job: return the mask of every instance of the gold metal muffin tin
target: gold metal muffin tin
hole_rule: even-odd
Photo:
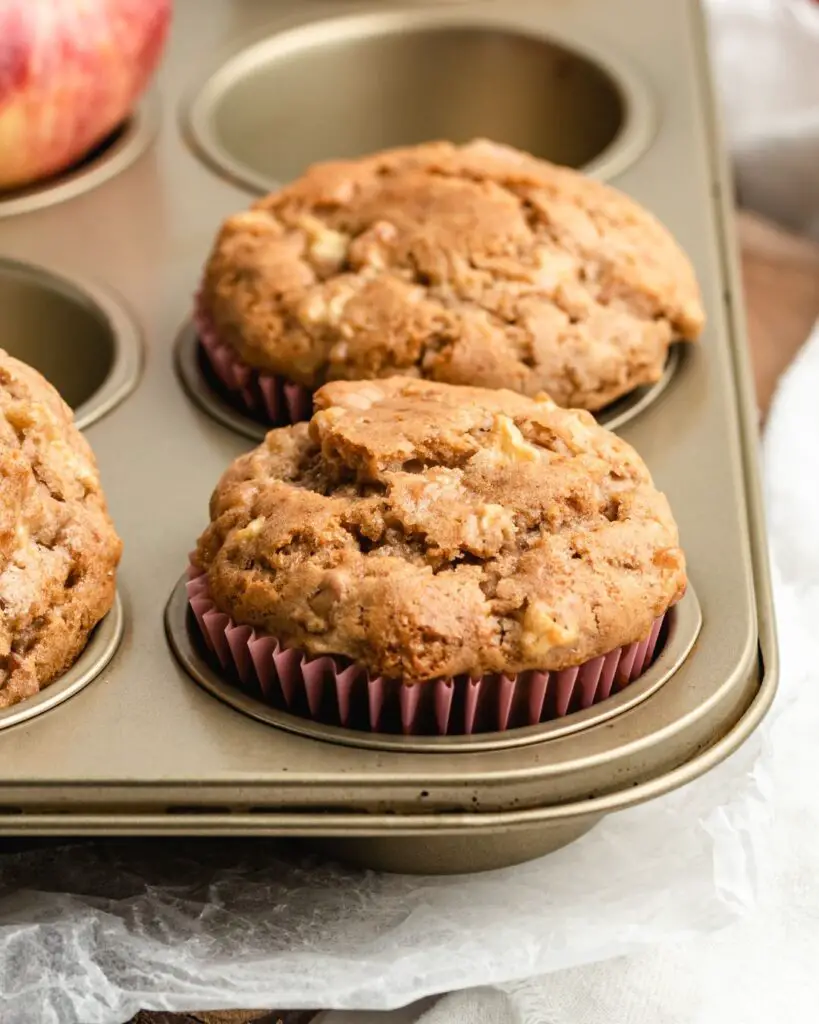
[[[727,199],[731,191],[716,132],[702,18],[695,0],[575,0],[570,4],[491,0],[399,9],[387,0],[359,3],[348,0],[210,0],[206,19],[197,0],[177,0],[171,45],[157,88],[163,116],[157,140],[132,165],[83,192],[74,186],[46,210],[24,196],[4,197],[0,235],[0,264],[0,315],[17,355],[30,359],[74,397],[100,464],[111,510],[126,546],[119,580],[125,631],[116,657],[91,683],[47,713],[0,731],[0,834],[282,835],[322,843],[331,853],[374,866],[417,871],[476,870],[527,859],[573,840],[607,813],[659,795],[704,773],[743,742],[763,717],[776,690],[777,660],[755,458],[755,421]],[[444,135],[460,140],[478,133],[585,166],[635,196],[663,219],[691,256],[702,284],[709,323],[699,347],[683,347],[661,386],[612,424],[639,449],[675,508],[695,593],[675,613],[676,627],[656,669],[605,705],[509,742],[363,745],[348,738],[229,706],[195,682],[174,656],[164,634],[163,609],[207,516],[207,502],[217,478],[260,430],[221,408],[197,378],[196,346],[187,324],[201,268],[221,219],[250,202],[253,189],[299,170],[304,161]],[[146,365],[92,420],[84,412],[114,374],[116,351],[138,352],[138,333],[145,337]],[[186,630],[178,591],[168,609],[177,648],[206,683]],[[71,282],[43,269],[21,270],[19,262],[39,268],[69,267]]]

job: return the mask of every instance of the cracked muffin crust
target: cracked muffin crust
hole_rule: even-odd
[[[54,389],[36,371],[0,350],[0,707],[6,707],[32,696],[70,667],[82,651],[93,628],[111,608],[115,594],[115,575],[122,547],[108,514],[93,453],[73,422],[72,412]]]
[[[667,500],[654,487],[645,464],[627,443],[598,425],[587,411],[561,409],[545,395],[534,400],[508,391],[465,388],[399,377],[376,382],[335,382],[316,393],[312,421],[271,431],[262,445],[237,459],[221,479],[210,501],[211,522],[199,540],[193,563],[206,573],[210,593],[219,610],[310,654],[344,654],[376,675],[407,681],[574,666],[647,636],[654,621],[685,591],[685,562]]]
[[[330,380],[414,376],[455,384],[506,388],[531,396],[546,390],[558,404],[597,410],[636,387],[658,381],[672,340],[697,338],[705,320],[691,264],[662,224],[628,197],[577,172],[484,140],[459,147],[444,142],[376,154],[361,160],[313,165],[300,179],[224,222],[206,266],[199,307],[219,338],[248,366],[313,389]]]

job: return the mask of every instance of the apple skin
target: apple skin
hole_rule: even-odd
[[[126,119],[149,82],[161,56],[170,23],[172,0],[0,0],[0,190],[20,187],[55,175],[78,161]]]

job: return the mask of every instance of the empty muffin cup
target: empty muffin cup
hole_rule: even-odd
[[[651,138],[654,103],[639,75],[608,50],[544,30],[542,13],[531,19],[518,15],[507,24],[488,24],[471,9],[436,10],[427,8],[410,11],[373,11],[294,27],[267,35],[211,69],[194,90],[183,114],[187,138],[196,153],[220,174],[261,193],[298,176],[306,165],[325,159],[357,157],[372,151],[441,138],[463,141],[486,135],[550,160],[610,178],[636,159]],[[316,110],[321,114],[321,131],[303,131],[303,125],[315,121]]]
[[[74,280],[41,267],[9,259],[0,259],[0,348],[37,370],[53,385],[73,411],[76,425],[84,429],[110,411],[136,387],[141,369],[142,356],[140,331],[116,298],[98,286]]]

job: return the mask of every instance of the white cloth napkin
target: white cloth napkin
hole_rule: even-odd
[[[819,37],[819,4],[814,0],[707,0],[706,7],[710,15],[712,48],[728,139],[732,151],[741,202],[774,220],[819,239]]]
[[[819,401],[819,324],[808,344],[779,387],[764,443],[764,463],[770,534],[783,665],[781,694],[765,727],[771,746],[776,815],[761,879],[758,912],[715,934],[645,953],[580,967],[497,989],[473,989],[394,1014],[326,1013],[320,1024],[627,1024],[811,1024],[819,1017],[819,674]]]

